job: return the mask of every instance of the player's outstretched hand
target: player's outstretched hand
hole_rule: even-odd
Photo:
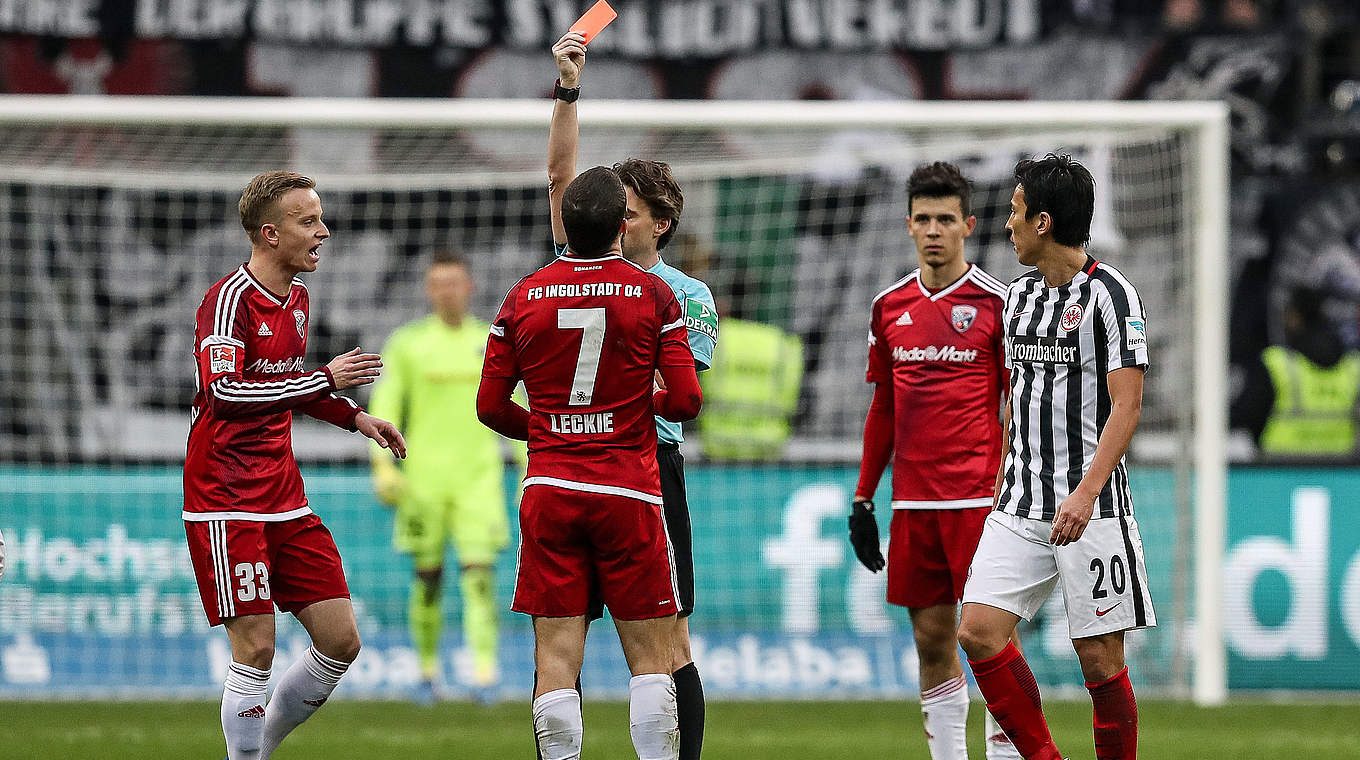
[[[382,363],[380,354],[364,353],[361,348],[357,347],[333,358],[327,365],[337,390],[373,383],[381,373]]]
[[[560,38],[558,42],[552,46],[552,50],[559,72],[559,79],[563,88],[572,89],[580,86],[581,71],[585,65],[586,47],[584,36],[581,32],[568,32]]]
[[[850,541],[858,559],[866,568],[875,573],[883,569],[886,564],[881,552],[878,530],[874,513],[874,506],[872,501],[865,499],[855,499],[852,505],[852,514],[848,517]]]
[[[399,459],[404,459],[406,455],[406,445],[403,437],[394,424],[385,420],[373,416],[365,412],[360,412],[355,419],[355,425],[359,432],[376,442],[381,447],[389,450]]]
[[[1056,546],[1063,546],[1076,541],[1082,536],[1092,516],[1094,507],[1094,497],[1087,497],[1075,491],[1062,501],[1055,515],[1050,542]]]

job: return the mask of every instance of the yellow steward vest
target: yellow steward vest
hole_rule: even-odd
[[[790,433],[790,418],[796,409],[803,370],[803,351],[800,339],[774,326],[745,320],[727,319],[721,325],[721,340],[716,349],[711,370],[700,375],[704,398],[703,408],[697,424],[705,457],[720,460],[770,460],[778,458]]]
[[[1264,453],[1284,455],[1337,455],[1351,453],[1356,443],[1355,403],[1360,392],[1360,353],[1349,352],[1334,367],[1320,368],[1296,351],[1280,346],[1270,346],[1263,352],[1262,359],[1270,374],[1276,392],[1274,409],[1261,437],[1261,448]]]

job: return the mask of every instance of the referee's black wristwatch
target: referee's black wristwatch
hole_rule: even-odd
[[[564,88],[561,84],[560,77],[555,83],[554,93],[553,98],[568,103],[572,103],[576,102],[580,94],[580,89],[579,85],[574,88]]]

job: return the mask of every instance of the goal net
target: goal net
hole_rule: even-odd
[[[208,694],[218,687],[226,638],[205,628],[184,549],[179,478],[193,389],[193,314],[206,289],[249,256],[235,206],[243,185],[258,171],[290,167],[315,177],[332,233],[317,272],[306,276],[312,304],[308,362],[314,366],[358,344],[376,351],[396,326],[427,313],[421,278],[434,250],[463,253],[476,283],[473,314],[488,320],[511,283],[552,257],[544,162],[550,103],[517,101],[97,100],[12,98],[0,112],[0,356],[0,489],[11,503],[0,518],[9,546],[8,571],[0,589],[1,694]],[[917,675],[907,618],[883,603],[883,579],[860,568],[843,535],[867,402],[865,337],[871,299],[917,265],[905,228],[907,175],[920,163],[956,162],[972,180],[977,229],[967,243],[967,257],[1004,282],[1021,272],[1004,229],[1016,160],[1060,149],[1091,167],[1098,189],[1090,252],[1124,270],[1146,300],[1151,357],[1141,426],[1129,458],[1160,627],[1128,637],[1134,673],[1146,686],[1213,699],[1223,686],[1214,612],[1195,611],[1197,557],[1221,542],[1222,284],[1224,229],[1222,113],[1205,104],[582,103],[579,169],[635,156],[668,161],[685,193],[684,217],[664,259],[710,284],[721,314],[773,325],[801,340],[804,366],[789,436],[778,458],[753,464],[708,457],[695,429],[685,446],[699,590],[692,630],[706,686],[716,696],[912,696]],[[400,695],[418,678],[404,626],[410,564],[390,550],[391,516],[370,495],[363,439],[299,418],[293,438],[311,499],[341,545],[368,647],[347,689],[351,695]],[[1035,673],[1046,687],[1081,686],[1057,594],[1033,625],[1021,628]],[[502,619],[503,693],[522,697],[531,673],[527,622],[506,612]],[[610,633],[592,638],[588,682],[604,691],[626,682]],[[457,583],[446,584],[448,683],[466,684]],[[515,559],[510,551],[499,564],[500,599],[508,600]],[[300,632],[284,623],[283,660]]]

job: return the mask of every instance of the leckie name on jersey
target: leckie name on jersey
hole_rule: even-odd
[[[614,432],[613,412],[603,413],[571,414],[549,414],[550,432],[564,434],[598,434]]]

